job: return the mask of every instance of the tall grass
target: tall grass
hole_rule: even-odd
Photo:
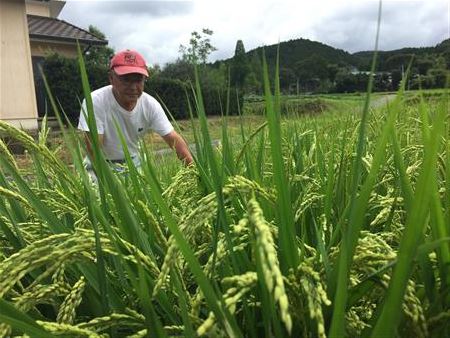
[[[6,147],[1,147],[0,170],[0,335],[48,337],[53,335],[103,337],[185,336],[306,337],[346,336],[351,337],[443,337],[449,335],[449,271],[448,139],[447,96],[443,95],[438,105],[424,101],[419,106],[406,104],[404,89],[389,105],[375,110],[367,102],[363,122],[360,115],[344,112],[285,119],[281,109],[279,87],[275,78],[273,88],[264,65],[266,123],[256,126],[249,132],[242,127],[239,141],[233,140],[224,126],[221,147],[212,146],[198,78],[192,93],[196,106],[190,108],[200,121],[200,130],[194,131],[197,142],[194,166],[184,168],[178,163],[162,168],[161,162],[145,144],[141,148],[142,169],[138,170],[130,159],[125,146],[127,169],[125,173],[116,173],[108,166],[96,141],[95,133],[91,133],[98,184],[93,184],[83,168],[82,155],[87,150],[74,129],[69,129],[63,134],[73,159],[73,167],[66,166],[47,146],[45,127],[37,143],[24,132],[0,122],[1,131],[21,141],[33,158],[33,172],[25,176]],[[96,129],[84,64],[80,57],[80,66],[87,103],[86,115],[91,131]]]

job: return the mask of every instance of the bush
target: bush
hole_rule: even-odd
[[[225,116],[227,105],[227,100],[228,90],[225,88],[220,89],[208,88],[202,88],[202,92],[204,101],[205,110],[207,115],[220,115],[223,113]],[[239,111],[239,107],[243,108],[243,95],[240,91],[237,95],[237,91],[235,87],[231,87],[230,90],[230,97],[229,102],[228,115],[238,115]]]
[[[331,106],[324,100],[319,98],[314,99],[298,99],[292,100],[286,99],[282,99],[280,107],[282,115],[287,116],[312,115],[318,114],[323,112]],[[266,112],[266,105],[264,101],[252,101],[247,101],[245,109],[245,112],[249,114],[260,115],[264,115]]]
[[[185,119],[189,117],[189,114],[187,102],[187,95],[189,88],[185,83],[179,80],[157,77],[152,77],[146,82],[144,90],[155,98],[164,106],[168,109],[175,119]]]
[[[46,58],[43,65],[43,70],[49,84],[53,96],[59,103],[71,122],[76,122],[80,111],[78,99],[82,97],[81,82],[77,65],[76,60],[67,59],[55,54]],[[49,108],[47,112],[46,112],[48,116],[55,116],[53,109]]]
[[[72,124],[77,125],[80,111],[80,102],[84,99],[78,63],[77,59],[69,59],[55,54],[46,58],[43,65],[43,70],[49,84],[52,94],[59,103]],[[90,85],[92,90],[99,88],[108,84],[108,68],[104,66],[88,63],[86,65]],[[47,116],[55,116],[53,109],[48,109]]]
[[[155,77],[146,82],[145,91],[156,98],[166,106],[175,119],[185,119],[189,118],[189,114],[187,96],[188,95],[191,101],[191,106],[195,112],[195,102],[192,98],[192,87],[188,84],[179,80],[165,78],[159,77]],[[220,115],[223,111],[224,115],[226,110],[227,89],[221,89],[206,87],[202,87],[202,93],[206,115]],[[243,100],[243,95],[241,94],[236,98],[236,88],[230,88],[230,98],[229,115],[238,115],[238,101],[242,108]]]

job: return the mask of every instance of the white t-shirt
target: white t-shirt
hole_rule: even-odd
[[[138,154],[138,144],[139,138],[149,131],[152,130],[162,136],[166,135],[173,131],[173,127],[164,112],[161,106],[157,100],[145,92],[140,96],[134,109],[130,112],[121,107],[116,100],[113,94],[111,84],[94,91],[91,94],[98,133],[103,135],[104,141],[103,148],[106,158],[110,160],[121,160],[125,158],[119,136],[116,129],[115,122],[116,121],[125,138],[130,154],[133,156]],[[90,131],[83,112],[87,113],[85,100],[80,115],[78,129],[85,131]]]

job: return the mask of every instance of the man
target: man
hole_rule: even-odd
[[[162,137],[169,147],[175,150],[179,159],[186,165],[191,164],[193,160],[187,144],[183,139],[174,129],[157,100],[143,91],[145,79],[149,76],[145,60],[138,52],[131,50],[126,50],[118,53],[111,59],[109,74],[110,85],[97,89],[91,93],[99,141],[106,158],[110,163],[125,163],[123,150],[119,135],[116,129],[116,122],[119,127],[125,139],[129,151],[135,163],[139,165],[138,156],[138,142],[140,137],[150,130],[154,131]],[[88,150],[92,156],[88,135],[89,131],[85,115],[86,109],[86,104],[84,100],[80,115],[78,128],[86,133],[86,141]],[[87,169],[93,169],[88,162]]]

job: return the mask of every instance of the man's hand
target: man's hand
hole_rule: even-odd
[[[183,161],[183,162],[186,166],[192,164],[193,160],[192,156],[186,143],[182,137],[175,131],[173,131],[168,134],[162,137],[169,147],[175,150],[179,159]]]

